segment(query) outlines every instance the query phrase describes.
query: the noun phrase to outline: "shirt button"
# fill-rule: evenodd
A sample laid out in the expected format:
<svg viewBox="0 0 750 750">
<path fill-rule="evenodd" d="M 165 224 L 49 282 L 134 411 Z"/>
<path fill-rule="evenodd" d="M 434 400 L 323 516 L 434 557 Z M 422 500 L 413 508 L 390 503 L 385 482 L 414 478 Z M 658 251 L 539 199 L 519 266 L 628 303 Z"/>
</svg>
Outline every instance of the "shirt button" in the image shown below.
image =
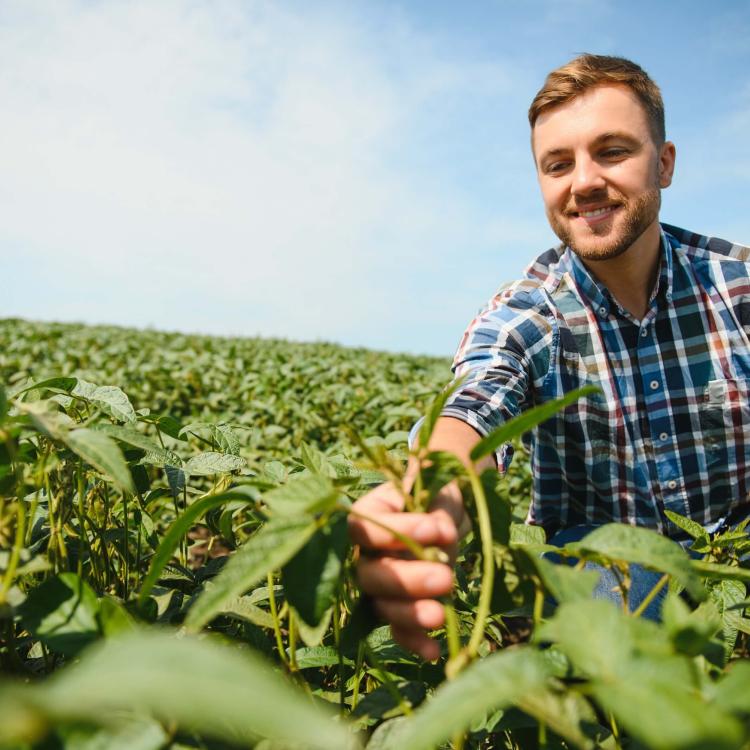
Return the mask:
<svg viewBox="0 0 750 750">
<path fill-rule="evenodd" d="M 670 480 L 667 484 L 668 488 L 672 490 L 674 490 L 677 486 L 677 481 L 673 480 Z"/>
<path fill-rule="evenodd" d="M 651 390 L 655 390 L 659 388 L 659 381 L 657 380 L 653 380 L 650 382 L 650 386 Z"/>
<path fill-rule="evenodd" d="M 641 336 L 645 338 L 648 334 L 648 328 L 646 327 L 644 327 L 641 332 Z"/>
<path fill-rule="evenodd" d="M 599 308 L 599 312 L 602 317 L 605 317 L 607 314 L 607 309 L 603 306 Z"/>
<path fill-rule="evenodd" d="M 666 432 L 662 432 L 659 436 L 659 438 L 662 442 L 667 440 L 669 436 L 668 435 Z"/>
</svg>

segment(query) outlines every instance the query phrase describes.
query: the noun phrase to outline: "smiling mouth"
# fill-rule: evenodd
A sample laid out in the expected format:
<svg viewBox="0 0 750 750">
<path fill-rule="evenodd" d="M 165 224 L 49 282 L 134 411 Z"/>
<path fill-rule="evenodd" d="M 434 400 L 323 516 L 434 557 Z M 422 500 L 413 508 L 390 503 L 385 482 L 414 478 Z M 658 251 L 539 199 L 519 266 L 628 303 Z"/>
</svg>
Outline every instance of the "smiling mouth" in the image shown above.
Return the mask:
<svg viewBox="0 0 750 750">
<path fill-rule="evenodd" d="M 604 218 L 612 214 L 620 207 L 618 204 L 589 209 L 586 209 L 578 211 L 573 211 L 569 212 L 569 215 L 574 218 L 581 218 L 587 220 L 592 220 Z"/>
</svg>

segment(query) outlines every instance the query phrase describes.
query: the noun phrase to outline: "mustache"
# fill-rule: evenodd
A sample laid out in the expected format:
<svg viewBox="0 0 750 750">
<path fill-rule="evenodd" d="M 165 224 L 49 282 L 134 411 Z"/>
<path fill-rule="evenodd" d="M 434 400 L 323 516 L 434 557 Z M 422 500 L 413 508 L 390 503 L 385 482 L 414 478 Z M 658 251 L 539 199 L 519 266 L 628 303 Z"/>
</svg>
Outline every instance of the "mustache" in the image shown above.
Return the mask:
<svg viewBox="0 0 750 750">
<path fill-rule="evenodd" d="M 577 197 L 571 201 L 565 208 L 565 213 L 570 214 L 577 213 L 586 209 L 591 206 L 596 206 L 604 203 L 615 204 L 626 203 L 624 196 L 616 192 L 614 194 L 610 191 L 605 189 L 588 195 L 584 197 Z"/>
</svg>

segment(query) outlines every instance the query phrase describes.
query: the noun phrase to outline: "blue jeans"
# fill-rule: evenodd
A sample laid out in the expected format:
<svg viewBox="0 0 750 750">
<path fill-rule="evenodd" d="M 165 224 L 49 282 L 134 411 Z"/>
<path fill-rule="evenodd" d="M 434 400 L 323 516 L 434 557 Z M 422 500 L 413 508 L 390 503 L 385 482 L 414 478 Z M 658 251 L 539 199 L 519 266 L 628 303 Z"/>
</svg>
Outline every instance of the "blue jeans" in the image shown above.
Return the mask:
<svg viewBox="0 0 750 750">
<path fill-rule="evenodd" d="M 637 609 L 661 578 L 663 573 L 648 570 L 632 562 L 629 566 L 630 586 L 628 597 L 628 606 L 631 612 Z M 593 592 L 594 598 L 609 600 L 623 607 L 623 598 L 619 590 L 619 581 L 616 575 L 609 569 L 591 562 L 586 562 L 583 568 L 599 572 L 599 581 Z M 579 541 L 598 526 L 593 525 L 581 525 L 560 530 L 550 539 L 549 544 L 560 547 L 570 542 Z M 641 615 L 647 620 L 661 621 L 661 609 L 668 587 L 663 586 Z M 577 561 L 573 559 L 563 558 L 549 552 L 546 557 L 554 562 L 571 565 L 575 565 Z"/>
</svg>

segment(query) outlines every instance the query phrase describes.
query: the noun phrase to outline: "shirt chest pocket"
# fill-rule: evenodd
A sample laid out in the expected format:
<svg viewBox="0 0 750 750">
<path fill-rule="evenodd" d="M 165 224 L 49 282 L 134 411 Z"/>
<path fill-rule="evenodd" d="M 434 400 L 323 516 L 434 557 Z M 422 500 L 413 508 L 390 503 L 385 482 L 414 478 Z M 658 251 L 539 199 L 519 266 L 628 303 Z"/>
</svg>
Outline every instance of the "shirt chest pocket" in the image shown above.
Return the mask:
<svg viewBox="0 0 750 750">
<path fill-rule="evenodd" d="M 747 442 L 747 436 L 750 429 L 750 381 L 739 379 L 709 381 L 699 404 L 699 413 L 702 441 L 709 473 L 727 474 L 744 465 Z"/>
</svg>

